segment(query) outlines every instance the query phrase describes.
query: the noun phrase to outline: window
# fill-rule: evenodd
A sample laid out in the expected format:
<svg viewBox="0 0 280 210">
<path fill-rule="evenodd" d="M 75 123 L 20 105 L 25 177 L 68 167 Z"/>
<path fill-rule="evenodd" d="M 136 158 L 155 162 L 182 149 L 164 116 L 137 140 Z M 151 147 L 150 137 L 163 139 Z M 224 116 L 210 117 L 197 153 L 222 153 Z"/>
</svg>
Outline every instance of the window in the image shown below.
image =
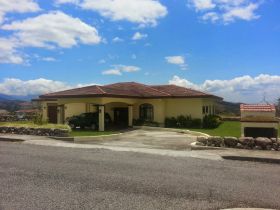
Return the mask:
<svg viewBox="0 0 280 210">
<path fill-rule="evenodd" d="M 153 106 L 150 104 L 143 104 L 141 105 L 140 105 L 139 109 L 140 119 L 142 120 L 149 121 L 153 121 L 154 116 L 153 115 Z"/>
<path fill-rule="evenodd" d="M 202 109 L 202 113 L 205 114 L 214 114 L 214 106 L 203 106 Z"/>
</svg>

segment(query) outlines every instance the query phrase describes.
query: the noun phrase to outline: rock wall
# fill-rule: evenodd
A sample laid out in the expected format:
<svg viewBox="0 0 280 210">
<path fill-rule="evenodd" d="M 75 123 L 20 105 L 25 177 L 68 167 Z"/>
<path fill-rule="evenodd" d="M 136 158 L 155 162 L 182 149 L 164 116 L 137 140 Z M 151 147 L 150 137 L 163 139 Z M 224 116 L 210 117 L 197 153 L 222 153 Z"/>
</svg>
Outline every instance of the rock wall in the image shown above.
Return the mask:
<svg viewBox="0 0 280 210">
<path fill-rule="evenodd" d="M 239 138 L 233 137 L 221 137 L 217 136 L 205 137 L 200 136 L 202 137 L 197 137 L 197 145 L 203 146 L 224 147 L 235 148 L 246 149 L 265 150 L 269 150 L 280 151 L 280 139 L 274 138 L 268 139 L 270 138 L 260 137 L 256 138 L 248 137 L 243 137 Z"/>
<path fill-rule="evenodd" d="M 60 129 L 42 128 L 37 128 L 19 127 L 13 127 L 1 126 L 0 129 L 0 133 L 5 134 L 11 134 L 28 135 L 47 136 L 52 136 L 65 137 L 69 136 L 69 130 L 65 129 Z"/>
</svg>

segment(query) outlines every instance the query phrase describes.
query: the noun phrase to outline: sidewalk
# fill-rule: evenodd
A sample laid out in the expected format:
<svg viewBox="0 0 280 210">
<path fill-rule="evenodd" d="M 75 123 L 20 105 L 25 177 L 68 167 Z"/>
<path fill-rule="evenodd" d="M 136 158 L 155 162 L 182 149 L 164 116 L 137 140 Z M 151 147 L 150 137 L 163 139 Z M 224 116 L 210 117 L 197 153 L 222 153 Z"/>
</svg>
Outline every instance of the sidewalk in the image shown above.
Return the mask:
<svg viewBox="0 0 280 210">
<path fill-rule="evenodd" d="M 135 143 L 134 147 L 128 146 L 124 144 L 115 144 L 108 142 L 105 144 L 101 144 L 92 142 L 89 144 L 80 144 L 71 142 L 67 142 L 59 140 L 55 140 L 51 137 L 39 136 L 24 135 L 4 134 L 0 134 L 0 141 L 9 141 L 14 142 L 18 141 L 21 142 L 25 141 L 25 143 L 45 146 L 68 147 L 84 149 L 107 149 L 117 151 L 121 151 L 146 153 L 151 154 L 164 155 L 176 157 L 193 157 L 206 159 L 219 160 L 225 159 L 230 160 L 249 161 L 271 163 L 275 163 L 280 164 L 280 151 L 272 151 L 254 150 L 236 149 L 226 148 L 222 149 L 204 150 L 180 150 L 159 148 L 139 147 Z"/>
</svg>

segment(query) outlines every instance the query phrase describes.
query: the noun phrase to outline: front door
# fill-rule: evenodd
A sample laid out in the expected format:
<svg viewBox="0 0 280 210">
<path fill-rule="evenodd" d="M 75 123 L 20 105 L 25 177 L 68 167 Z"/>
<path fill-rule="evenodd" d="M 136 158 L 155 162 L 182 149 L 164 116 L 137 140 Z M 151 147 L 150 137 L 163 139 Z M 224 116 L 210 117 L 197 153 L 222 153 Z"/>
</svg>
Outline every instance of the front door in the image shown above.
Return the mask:
<svg viewBox="0 0 280 210">
<path fill-rule="evenodd" d="M 53 123 L 56 124 L 57 122 L 57 106 L 48 106 L 48 121 L 49 123 Z"/>
<path fill-rule="evenodd" d="M 115 108 L 114 111 L 114 122 L 116 126 L 121 127 L 127 127 L 128 125 L 128 108 Z"/>
</svg>

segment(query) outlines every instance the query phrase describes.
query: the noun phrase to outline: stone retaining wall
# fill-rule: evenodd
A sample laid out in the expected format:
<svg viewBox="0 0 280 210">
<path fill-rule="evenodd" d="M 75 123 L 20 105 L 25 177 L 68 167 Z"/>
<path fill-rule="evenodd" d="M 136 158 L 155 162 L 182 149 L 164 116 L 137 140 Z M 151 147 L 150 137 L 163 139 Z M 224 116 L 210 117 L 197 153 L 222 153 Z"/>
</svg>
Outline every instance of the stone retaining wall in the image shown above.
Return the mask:
<svg viewBox="0 0 280 210">
<path fill-rule="evenodd" d="M 65 137 L 69 136 L 69 130 L 65 129 L 61 129 L 45 128 L 37 128 L 19 127 L 13 127 L 1 126 L 0 129 L 0 133 L 5 134 L 11 134 L 28 135 L 47 136 L 52 136 Z"/>
<path fill-rule="evenodd" d="M 280 151 L 280 139 L 274 138 L 268 139 L 270 138 L 260 137 L 256 138 L 248 137 L 243 137 L 239 138 L 233 137 L 224 137 L 216 136 L 206 137 L 200 136 L 202 137 L 197 137 L 197 141 L 196 145 L 202 146 L 221 147 L 237 148 L 244 149 L 268 150 Z"/>
</svg>

